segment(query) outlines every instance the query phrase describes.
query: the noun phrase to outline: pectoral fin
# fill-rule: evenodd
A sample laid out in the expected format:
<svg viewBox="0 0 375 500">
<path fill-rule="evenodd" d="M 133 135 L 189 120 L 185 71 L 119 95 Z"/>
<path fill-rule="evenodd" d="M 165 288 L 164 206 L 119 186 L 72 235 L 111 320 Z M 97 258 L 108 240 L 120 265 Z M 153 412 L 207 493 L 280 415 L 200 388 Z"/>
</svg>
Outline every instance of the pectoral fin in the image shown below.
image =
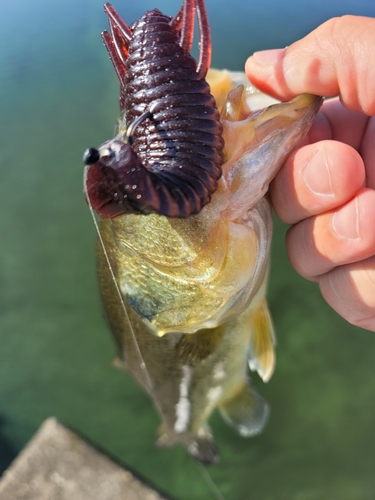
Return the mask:
<svg viewBox="0 0 375 500">
<path fill-rule="evenodd" d="M 265 400 L 253 389 L 245 382 L 243 386 L 239 388 L 234 397 L 219 405 L 220 412 L 225 420 L 231 426 L 243 437 L 250 437 L 259 434 L 263 429 L 268 418 L 269 412 L 269 407 Z"/>
<path fill-rule="evenodd" d="M 250 370 L 257 371 L 264 382 L 268 382 L 273 374 L 275 366 L 275 351 L 274 353 L 275 337 L 272 321 L 266 300 L 264 298 L 251 318 L 251 338 L 249 348 L 249 357 L 248 361 Z"/>
</svg>

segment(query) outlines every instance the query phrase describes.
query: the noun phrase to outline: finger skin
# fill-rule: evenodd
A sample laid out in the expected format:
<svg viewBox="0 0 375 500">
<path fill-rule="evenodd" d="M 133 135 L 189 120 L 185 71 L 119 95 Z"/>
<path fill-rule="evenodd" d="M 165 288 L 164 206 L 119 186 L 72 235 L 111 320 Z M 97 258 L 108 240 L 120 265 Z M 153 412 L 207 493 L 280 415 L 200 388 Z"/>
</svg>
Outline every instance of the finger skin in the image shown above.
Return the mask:
<svg viewBox="0 0 375 500">
<path fill-rule="evenodd" d="M 297 272 L 304 277 L 315 280 L 321 275 L 331 271 L 335 267 L 360 261 L 375 255 L 375 233 L 374 229 L 375 211 L 375 190 L 364 188 L 350 201 L 338 209 L 306 219 L 291 227 L 287 234 L 286 240 L 289 257 L 292 265 Z"/>
<path fill-rule="evenodd" d="M 366 166 L 366 186 L 371 188 L 375 190 L 375 117 L 369 118 L 363 137 L 359 151 L 363 159 Z"/>
<path fill-rule="evenodd" d="M 338 267 L 319 278 L 319 284 L 322 295 L 331 307 L 349 322 L 357 326 L 373 331 L 375 331 L 375 255 L 367 259 L 356 263 Z"/>
<path fill-rule="evenodd" d="M 284 49 L 255 53 L 246 63 L 247 76 L 259 89 L 284 101 L 302 93 L 339 97 L 325 102 L 303 144 L 288 159 L 271 186 L 271 198 L 277 213 L 284 221 L 294 225 L 287 234 L 287 248 L 292 265 L 302 276 L 318 282 L 324 299 L 341 315 L 355 325 L 375 331 L 375 93 L 372 88 L 375 77 L 375 19 L 353 16 L 330 19 L 301 40 Z"/>
<path fill-rule="evenodd" d="M 320 142 L 302 147 L 293 153 L 289 157 L 271 185 L 270 192 L 273 206 L 280 219 L 289 224 L 294 224 L 304 219 L 339 207 L 354 197 L 365 181 L 365 170 L 362 158 L 352 147 L 337 141 L 320 141 Z"/>
<path fill-rule="evenodd" d="M 305 37 L 286 48 L 272 52 L 258 52 L 248 59 L 245 68 L 248 77 L 259 89 L 282 100 L 287 100 L 301 93 L 309 93 L 326 96 L 340 96 L 340 100 L 348 109 L 362 112 L 370 116 L 375 114 L 375 93 L 372 88 L 375 80 L 375 19 L 357 16 L 344 16 L 331 19 L 324 23 Z"/>
<path fill-rule="evenodd" d="M 345 108 L 337 97 L 334 99 L 330 99 L 325 101 L 321 111 L 327 121 L 329 129 L 330 137 L 325 137 L 342 142 L 349 145 L 358 151 L 361 149 L 364 134 L 370 118 L 362 113 L 355 111 L 351 111 Z"/>
</svg>

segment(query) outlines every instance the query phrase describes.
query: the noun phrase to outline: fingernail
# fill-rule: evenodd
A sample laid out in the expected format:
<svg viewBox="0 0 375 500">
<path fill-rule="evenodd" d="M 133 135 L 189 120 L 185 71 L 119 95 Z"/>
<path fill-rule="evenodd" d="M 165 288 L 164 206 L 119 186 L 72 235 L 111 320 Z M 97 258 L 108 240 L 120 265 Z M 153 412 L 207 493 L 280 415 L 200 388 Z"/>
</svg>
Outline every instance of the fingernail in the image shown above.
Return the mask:
<svg viewBox="0 0 375 500">
<path fill-rule="evenodd" d="M 267 50 L 255 52 L 253 55 L 253 61 L 263 66 L 267 66 L 276 64 L 277 63 L 283 59 L 285 54 L 285 49 L 274 49 L 270 50 Z"/>
<path fill-rule="evenodd" d="M 329 159 L 326 154 L 319 149 L 316 149 L 308 159 L 305 167 L 302 172 L 302 177 L 306 185 L 313 194 L 324 196 L 334 196 L 334 190 L 333 190 L 331 174 L 329 166 Z"/>
<path fill-rule="evenodd" d="M 360 238 L 359 229 L 359 207 L 358 198 L 356 198 L 350 202 L 342 208 L 336 212 L 334 214 L 332 218 L 332 227 L 337 236 L 341 238 L 354 240 Z"/>
</svg>

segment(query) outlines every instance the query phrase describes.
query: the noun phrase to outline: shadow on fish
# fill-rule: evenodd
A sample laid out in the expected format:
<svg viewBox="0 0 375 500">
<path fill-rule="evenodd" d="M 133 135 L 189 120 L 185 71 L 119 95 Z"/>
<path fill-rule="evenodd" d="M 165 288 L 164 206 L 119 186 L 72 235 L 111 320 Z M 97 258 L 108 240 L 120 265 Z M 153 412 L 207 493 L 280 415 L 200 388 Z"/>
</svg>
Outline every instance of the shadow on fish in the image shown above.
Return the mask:
<svg viewBox="0 0 375 500">
<path fill-rule="evenodd" d="M 118 353 L 115 364 L 129 372 L 152 398 L 162 420 L 157 443 L 166 448 L 180 442 L 199 462 L 212 463 L 219 458 L 207 421 L 216 406 L 226 421 L 242 436 L 249 437 L 261 432 L 269 415 L 268 404 L 251 387 L 248 370 L 256 371 L 266 383 L 272 375 L 275 363 L 273 326 L 265 297 L 272 230 L 271 208 L 267 196 L 269 184 L 286 158 L 308 131 L 321 104 L 321 97 L 304 94 L 286 103 L 278 103 L 251 86 L 243 74 L 209 69 L 211 50 L 210 30 L 203 0 L 186 0 L 173 19 L 154 8 L 128 27 L 109 3 L 104 7 L 109 19 L 110 32 L 103 32 L 102 37 L 120 81 L 120 113 L 114 138 L 95 148 L 88 148 L 84 155 L 85 168 L 84 186 L 87 202 L 99 214 L 97 259 L 100 288 L 107 318 L 115 337 Z M 190 56 L 195 14 L 198 18 L 200 51 L 198 63 Z"/>
</svg>

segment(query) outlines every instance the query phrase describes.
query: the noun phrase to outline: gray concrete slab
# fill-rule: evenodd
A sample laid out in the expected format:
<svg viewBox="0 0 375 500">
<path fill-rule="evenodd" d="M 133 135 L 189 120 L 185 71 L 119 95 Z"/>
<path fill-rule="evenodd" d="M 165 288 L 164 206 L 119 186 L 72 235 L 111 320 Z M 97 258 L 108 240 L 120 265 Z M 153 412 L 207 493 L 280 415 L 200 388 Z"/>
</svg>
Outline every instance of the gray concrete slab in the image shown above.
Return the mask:
<svg viewBox="0 0 375 500">
<path fill-rule="evenodd" d="M 161 495 L 143 483 L 130 472 L 119 465 L 89 444 L 76 434 L 65 427 L 54 418 L 46 420 L 33 438 L 5 472 L 0 481 L 0 500 L 7 500 L 166 500 Z"/>
</svg>

